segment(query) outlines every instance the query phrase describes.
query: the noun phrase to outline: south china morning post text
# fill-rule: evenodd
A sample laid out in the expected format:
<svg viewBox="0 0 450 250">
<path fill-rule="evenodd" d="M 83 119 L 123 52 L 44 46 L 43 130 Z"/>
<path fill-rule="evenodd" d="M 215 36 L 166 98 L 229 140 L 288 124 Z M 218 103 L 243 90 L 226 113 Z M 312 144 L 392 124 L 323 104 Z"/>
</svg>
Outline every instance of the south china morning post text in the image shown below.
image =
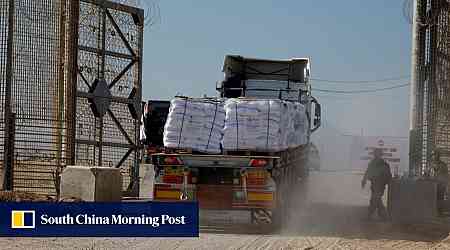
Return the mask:
<svg viewBox="0 0 450 250">
<path fill-rule="evenodd" d="M 94 214 L 90 215 L 86 214 L 81 214 L 74 216 L 68 214 L 64 216 L 56 217 L 49 216 L 48 214 L 42 214 L 40 218 L 40 224 L 43 225 L 150 225 L 155 228 L 161 225 L 186 225 L 187 221 L 187 216 L 182 216 L 174 217 L 166 214 L 159 216 L 154 217 L 150 216 L 143 215 L 139 216 L 125 216 L 121 215 L 101 216 L 97 216 Z"/>
<path fill-rule="evenodd" d="M 92 202 L 70 203 L 47 203 L 43 202 L 29 203 L 0 203 L 0 213 L 9 219 L 0 220 L 0 237 L 199 237 L 199 214 L 197 202 L 181 202 L 177 203 L 149 202 L 96 203 Z"/>
</svg>

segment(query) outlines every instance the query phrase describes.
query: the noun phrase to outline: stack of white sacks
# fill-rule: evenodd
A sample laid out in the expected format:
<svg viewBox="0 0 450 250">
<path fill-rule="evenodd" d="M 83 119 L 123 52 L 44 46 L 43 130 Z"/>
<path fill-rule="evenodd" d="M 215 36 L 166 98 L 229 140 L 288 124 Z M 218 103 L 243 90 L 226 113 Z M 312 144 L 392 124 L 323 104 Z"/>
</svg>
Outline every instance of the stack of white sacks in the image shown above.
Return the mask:
<svg viewBox="0 0 450 250">
<path fill-rule="evenodd" d="M 286 102 L 288 110 L 286 115 L 287 117 L 288 123 L 286 131 L 284 135 L 284 142 L 285 146 L 289 148 L 296 147 L 302 145 L 307 144 L 307 140 L 309 128 L 309 124 L 306 115 L 306 110 L 305 106 L 299 103 L 293 102 Z"/>
<path fill-rule="evenodd" d="M 223 102 L 220 100 L 183 98 L 176 98 L 172 100 L 167 120 L 165 125 L 163 138 L 164 146 L 170 148 L 190 149 L 197 151 L 208 153 L 221 153 L 221 141 L 223 137 L 223 130 L 225 118 L 225 112 L 223 106 Z"/>
<path fill-rule="evenodd" d="M 269 152 L 281 151 L 292 147 L 296 147 L 307 142 L 307 131 L 308 126 L 306 117 L 305 108 L 301 103 L 285 101 L 274 99 L 259 100 L 243 99 L 228 99 L 225 104 L 226 117 L 224 130 L 223 147 L 226 150 L 251 150 Z"/>
<path fill-rule="evenodd" d="M 249 150 L 268 152 L 276 152 L 306 144 L 309 129 L 304 105 L 297 102 L 284 101 L 276 99 L 227 99 L 224 104 L 223 100 L 175 98 L 171 103 L 171 107 L 165 127 L 164 136 L 164 145 L 169 148 L 186 148 L 207 153 L 221 153 L 221 149 L 230 151 Z"/>
</svg>

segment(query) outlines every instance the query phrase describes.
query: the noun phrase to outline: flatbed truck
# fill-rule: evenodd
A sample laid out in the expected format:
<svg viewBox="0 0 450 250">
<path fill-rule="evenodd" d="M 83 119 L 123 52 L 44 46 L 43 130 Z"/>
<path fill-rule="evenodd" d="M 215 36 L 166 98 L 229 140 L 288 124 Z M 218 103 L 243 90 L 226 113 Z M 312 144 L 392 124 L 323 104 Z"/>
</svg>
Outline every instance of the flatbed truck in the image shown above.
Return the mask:
<svg viewBox="0 0 450 250">
<path fill-rule="evenodd" d="M 312 95 L 309 83 L 310 66 L 307 58 L 284 60 L 271 60 L 246 58 L 233 56 L 226 56 L 224 66 L 225 79 L 217 88 L 222 98 L 278 98 L 301 102 L 306 108 L 309 129 L 307 144 L 279 152 L 233 151 L 225 151 L 221 154 L 213 155 L 185 150 L 177 150 L 165 149 L 161 152 L 151 153 L 151 161 L 155 170 L 155 179 L 153 193 L 153 200 L 158 201 L 176 201 L 194 200 L 198 201 L 200 209 L 209 210 L 243 210 L 250 211 L 251 222 L 257 224 L 267 224 L 277 228 L 286 222 L 289 209 L 292 205 L 292 197 L 303 197 L 304 185 L 309 173 L 308 160 L 310 140 L 310 134 L 319 128 L 321 119 L 321 110 L 320 105 Z"/>
</svg>

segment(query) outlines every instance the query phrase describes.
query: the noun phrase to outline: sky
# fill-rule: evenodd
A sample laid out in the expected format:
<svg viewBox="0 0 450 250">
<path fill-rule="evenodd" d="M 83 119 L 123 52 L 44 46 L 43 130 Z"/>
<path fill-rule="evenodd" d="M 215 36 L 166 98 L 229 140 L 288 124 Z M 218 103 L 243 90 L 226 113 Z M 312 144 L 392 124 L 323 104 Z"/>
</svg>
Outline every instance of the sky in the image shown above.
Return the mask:
<svg viewBox="0 0 450 250">
<path fill-rule="evenodd" d="M 247 57 L 278 59 L 298 57 L 311 57 L 311 77 L 316 79 L 345 80 L 353 81 L 379 79 L 410 75 L 411 26 L 403 16 L 403 0 L 386 0 L 368 1 L 354 0 L 338 1 L 298 0 L 219 1 L 213 0 L 159 0 L 161 20 L 157 25 L 145 28 L 143 78 L 143 99 L 167 100 L 178 94 L 196 97 L 216 95 L 216 82 L 222 80 L 223 75 L 221 71 L 224 58 L 226 54 L 237 54 Z M 322 105 L 323 126 L 320 133 L 331 131 L 342 134 L 381 136 L 407 136 L 409 128 L 409 87 L 368 94 L 349 95 L 312 92 Z M 409 78 L 385 83 L 357 84 L 330 83 L 311 81 L 313 88 L 341 90 L 349 90 L 370 89 L 408 83 Z"/>
</svg>

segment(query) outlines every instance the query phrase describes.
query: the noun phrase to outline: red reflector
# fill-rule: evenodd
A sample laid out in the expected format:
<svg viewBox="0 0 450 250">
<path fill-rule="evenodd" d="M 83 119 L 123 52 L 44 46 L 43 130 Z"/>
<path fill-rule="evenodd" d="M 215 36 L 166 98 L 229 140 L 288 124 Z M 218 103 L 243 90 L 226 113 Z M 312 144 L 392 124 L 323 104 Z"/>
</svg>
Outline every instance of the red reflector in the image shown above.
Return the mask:
<svg viewBox="0 0 450 250">
<path fill-rule="evenodd" d="M 164 163 L 170 165 L 182 165 L 182 162 L 176 157 L 165 157 L 164 159 Z"/>
<path fill-rule="evenodd" d="M 266 161 L 268 160 L 262 159 L 252 159 L 250 162 L 250 166 L 253 167 L 262 167 L 266 166 L 268 162 Z"/>
<path fill-rule="evenodd" d="M 148 148 L 147 152 L 150 153 L 156 153 L 157 151 L 157 149 L 155 148 Z"/>
</svg>

